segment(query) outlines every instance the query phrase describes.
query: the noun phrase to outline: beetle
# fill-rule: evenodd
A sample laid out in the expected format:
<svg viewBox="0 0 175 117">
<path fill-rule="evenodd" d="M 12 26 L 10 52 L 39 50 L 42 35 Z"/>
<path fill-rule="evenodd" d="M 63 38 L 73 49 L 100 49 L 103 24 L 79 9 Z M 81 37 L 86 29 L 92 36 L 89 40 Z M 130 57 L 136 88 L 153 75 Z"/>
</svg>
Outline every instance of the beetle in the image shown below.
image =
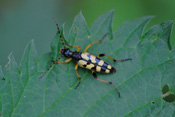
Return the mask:
<svg viewBox="0 0 175 117">
<path fill-rule="evenodd" d="M 77 71 L 78 66 L 84 68 L 85 68 L 92 71 L 92 74 L 95 79 L 101 81 L 105 83 L 111 84 L 116 90 L 118 93 L 118 94 L 120 98 L 120 93 L 118 89 L 112 82 L 100 79 L 97 77 L 96 72 L 105 73 L 115 73 L 116 71 L 116 69 L 106 62 L 99 58 L 100 57 L 106 56 L 107 57 L 115 62 L 121 61 L 125 61 L 132 60 L 131 58 L 119 60 L 115 60 L 115 59 L 105 54 L 100 54 L 96 56 L 93 55 L 87 52 L 86 52 L 93 44 L 97 43 L 102 42 L 107 35 L 106 33 L 100 40 L 99 40 L 89 44 L 85 49 L 83 52 L 80 52 L 81 47 L 76 45 L 71 45 L 67 43 L 64 42 L 59 28 L 58 24 L 56 20 L 56 18 L 54 18 L 57 27 L 58 33 L 64 48 L 60 48 L 59 54 L 60 52 L 61 56 L 58 59 L 54 61 L 52 60 L 53 63 L 50 66 L 39 78 L 41 78 L 52 68 L 54 64 L 65 63 L 67 63 L 73 60 L 76 62 L 75 69 L 75 71 L 79 79 L 77 86 L 76 85 L 75 89 L 79 87 L 81 80 L 81 78 Z M 68 47 L 67 49 L 65 45 L 66 45 L 70 47 L 77 47 L 77 50 L 75 51 L 71 51 Z M 63 57 L 67 57 L 68 59 L 62 62 L 58 61 Z"/>
</svg>

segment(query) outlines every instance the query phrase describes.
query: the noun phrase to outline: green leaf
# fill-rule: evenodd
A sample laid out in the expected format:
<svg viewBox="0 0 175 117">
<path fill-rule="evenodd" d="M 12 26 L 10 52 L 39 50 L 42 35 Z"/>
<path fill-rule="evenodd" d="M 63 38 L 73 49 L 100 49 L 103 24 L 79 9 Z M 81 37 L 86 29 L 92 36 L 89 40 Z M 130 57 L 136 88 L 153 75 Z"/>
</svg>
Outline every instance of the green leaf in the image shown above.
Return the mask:
<svg viewBox="0 0 175 117">
<path fill-rule="evenodd" d="M 175 48 L 172 48 L 169 42 L 173 24 L 173 21 L 167 21 L 154 26 L 143 34 L 146 24 L 152 19 L 152 16 L 148 16 L 124 22 L 113 35 L 112 24 L 114 12 L 112 9 L 96 19 L 89 30 L 84 17 L 81 12 L 76 16 L 68 35 L 68 39 L 63 40 L 74 45 L 80 45 L 82 52 L 88 44 L 98 40 L 108 33 L 104 40 L 100 43 L 95 44 L 91 46 L 88 52 L 94 55 L 104 53 L 118 60 L 121 59 L 132 58 L 132 61 L 120 62 L 114 63 L 111 60 L 104 57 L 102 59 L 109 63 L 117 69 L 117 73 L 111 74 L 102 74 L 98 73 L 98 78 L 113 82 L 114 85 L 117 86 L 121 94 L 121 98 L 119 98 L 117 92 L 111 85 L 95 80 L 90 71 L 82 68 L 78 68 L 78 72 L 82 79 L 81 83 L 78 89 L 74 90 L 78 82 L 78 78 L 74 69 L 76 63 L 72 61 L 72 62 L 65 64 L 58 64 L 53 66 L 42 79 L 38 79 L 49 67 L 52 63 L 51 60 L 55 60 L 60 56 L 59 49 L 63 47 L 58 34 L 53 39 L 51 45 L 51 52 L 44 55 L 38 59 L 33 40 L 28 44 L 24 52 L 19 68 L 12 54 L 9 55 L 9 62 L 4 70 L 0 69 L 0 114 L 5 117 L 12 116 L 69 116 L 74 117 L 88 116 L 92 117 L 101 116 L 110 116 L 114 117 L 119 116 L 174 116 L 175 102 L 168 102 L 164 100 L 167 96 L 175 94 L 175 71 Z M 168 92 L 162 94 L 162 88 L 166 85 L 169 87 Z M 62 58 L 60 61 L 66 60 L 66 58 Z M 76 50 L 76 48 L 71 48 L 72 50 Z M 60 30 L 64 30 L 62 26 Z"/>
</svg>

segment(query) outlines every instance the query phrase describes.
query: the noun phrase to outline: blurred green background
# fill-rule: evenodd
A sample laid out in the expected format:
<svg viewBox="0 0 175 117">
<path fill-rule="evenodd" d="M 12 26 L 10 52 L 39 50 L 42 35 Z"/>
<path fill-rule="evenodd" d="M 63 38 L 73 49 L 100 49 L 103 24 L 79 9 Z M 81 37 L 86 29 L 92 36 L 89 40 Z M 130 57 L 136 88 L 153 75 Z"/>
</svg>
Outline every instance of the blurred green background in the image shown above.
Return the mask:
<svg viewBox="0 0 175 117">
<path fill-rule="evenodd" d="M 175 20 L 175 0 L 115 0 L 14 0 L 0 0 L 0 65 L 4 66 L 8 61 L 7 57 L 11 51 L 15 57 L 17 62 L 19 63 L 26 45 L 31 39 L 35 40 L 36 49 L 37 49 L 39 56 L 45 53 L 50 51 L 50 43 L 52 39 L 55 35 L 57 31 L 54 20 L 53 21 L 53 16 L 57 18 L 59 25 L 64 24 L 67 35 L 70 27 L 76 14 L 78 14 L 81 10 L 86 19 L 88 26 L 90 27 L 92 23 L 97 17 L 101 15 L 108 10 L 115 9 L 115 13 L 113 25 L 113 31 L 115 31 L 123 22 L 128 20 L 138 18 L 147 15 L 153 15 L 156 17 L 149 24 L 146 29 L 147 29 L 153 25 L 160 23 L 167 20 Z M 171 36 L 171 44 L 174 45 L 175 43 L 175 29 Z"/>
</svg>

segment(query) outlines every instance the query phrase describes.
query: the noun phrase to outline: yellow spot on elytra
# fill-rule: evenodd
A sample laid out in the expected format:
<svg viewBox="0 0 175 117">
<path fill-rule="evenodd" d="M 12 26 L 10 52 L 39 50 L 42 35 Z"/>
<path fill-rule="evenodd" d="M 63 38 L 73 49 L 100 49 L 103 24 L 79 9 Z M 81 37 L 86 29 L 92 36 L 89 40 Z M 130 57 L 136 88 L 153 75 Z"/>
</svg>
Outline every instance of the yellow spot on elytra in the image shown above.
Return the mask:
<svg viewBox="0 0 175 117">
<path fill-rule="evenodd" d="M 105 63 L 104 62 L 103 60 L 99 60 L 101 61 L 97 64 L 100 66 L 101 66 Z"/>
<path fill-rule="evenodd" d="M 99 72 L 101 71 L 101 67 L 97 66 L 96 67 L 96 71 Z"/>
<path fill-rule="evenodd" d="M 88 61 L 89 59 L 90 58 L 86 55 L 90 54 L 86 52 L 83 52 L 81 55 L 82 58 Z"/>
<path fill-rule="evenodd" d="M 92 56 L 91 54 L 90 59 L 92 63 L 96 63 L 96 59 L 95 61 L 96 58 L 93 54 Z"/>
<path fill-rule="evenodd" d="M 107 68 L 105 72 L 105 73 L 109 73 L 110 72 Z"/>
<path fill-rule="evenodd" d="M 87 62 L 83 60 L 79 60 L 78 63 L 79 66 L 86 65 L 87 63 Z"/>
<path fill-rule="evenodd" d="M 95 66 L 94 64 L 90 64 L 85 67 L 90 70 Z"/>
<path fill-rule="evenodd" d="M 107 68 L 110 69 L 112 68 L 111 65 L 108 65 Z"/>
</svg>

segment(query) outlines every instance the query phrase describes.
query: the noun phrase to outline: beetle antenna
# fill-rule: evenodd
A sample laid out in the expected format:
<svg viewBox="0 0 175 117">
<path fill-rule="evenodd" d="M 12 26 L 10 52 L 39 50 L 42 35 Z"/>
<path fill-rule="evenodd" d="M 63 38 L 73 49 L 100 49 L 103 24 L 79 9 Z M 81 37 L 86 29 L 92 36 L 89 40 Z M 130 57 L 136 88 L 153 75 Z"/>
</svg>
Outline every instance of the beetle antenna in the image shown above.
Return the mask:
<svg viewBox="0 0 175 117">
<path fill-rule="evenodd" d="M 66 49 L 65 44 L 61 35 L 60 29 L 59 28 L 58 23 L 55 17 L 52 18 L 55 20 L 55 21 L 58 31 L 60 38 L 64 47 L 65 50 L 65 47 Z"/>
</svg>

